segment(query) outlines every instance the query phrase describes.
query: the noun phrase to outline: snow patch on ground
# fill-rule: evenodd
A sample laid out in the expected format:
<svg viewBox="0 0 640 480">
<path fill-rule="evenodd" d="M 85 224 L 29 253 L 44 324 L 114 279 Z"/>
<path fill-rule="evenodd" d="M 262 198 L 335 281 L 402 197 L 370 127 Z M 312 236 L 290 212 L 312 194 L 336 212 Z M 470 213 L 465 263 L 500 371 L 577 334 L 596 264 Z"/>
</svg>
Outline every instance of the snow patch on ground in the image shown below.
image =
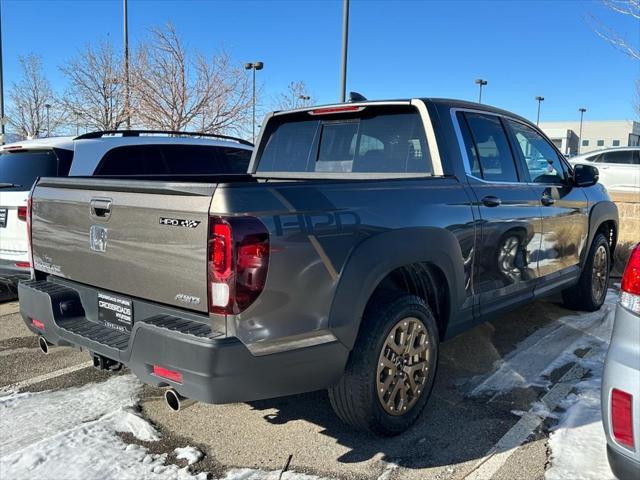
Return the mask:
<svg viewBox="0 0 640 480">
<path fill-rule="evenodd" d="M 187 461 L 188 465 L 191 465 L 198 462 L 203 457 L 203 453 L 195 447 L 188 446 L 181 448 L 176 448 L 174 451 L 178 459 L 182 459 Z"/>
<path fill-rule="evenodd" d="M 614 290 L 609 290 L 603 306 L 599 311 L 564 316 L 542 329 L 538 333 L 527 339 L 517 346 L 515 350 L 496 366 L 496 370 L 490 375 L 482 380 L 471 392 L 471 396 L 481 396 L 489 394 L 496 396 L 504 394 L 516 388 L 547 387 L 551 384 L 548 377 L 554 370 L 576 360 L 575 351 L 602 342 L 609 343 L 614 312 L 618 296 Z"/>
<path fill-rule="evenodd" d="M 592 354 L 586 359 L 574 359 L 590 372 L 590 377 L 575 385 L 575 393 L 564 399 L 560 406 L 563 411 L 559 416 L 559 423 L 554 427 L 549 440 L 551 466 L 544 477 L 548 480 L 561 480 L 578 477 L 582 480 L 616 480 L 608 464 L 606 452 L 606 439 L 602 423 L 600 395 L 603 368 L 614 319 L 614 311 L 608 313 L 600 329 L 592 334 L 591 342 Z"/>
<path fill-rule="evenodd" d="M 194 476 L 185 468 L 165 464 L 167 455 L 151 455 L 142 446 L 125 444 L 115 432 L 127 432 L 144 441 L 154 441 L 159 438 L 156 430 L 146 421 L 133 412 L 133 408 L 137 402 L 140 384 L 132 375 L 114 377 L 103 383 L 52 392 L 19 393 L 0 398 L 0 470 L 4 478 L 16 479 L 57 478 L 85 480 L 90 478 L 111 479 L 136 479 L 143 478 L 153 480 L 206 478 L 206 475 Z"/>
<path fill-rule="evenodd" d="M 111 377 L 107 382 L 62 390 L 31 393 L 13 393 L 0 397 L 0 477 L 15 480 L 30 480 L 36 478 L 75 480 L 139 480 L 204 480 L 209 477 L 205 472 L 194 476 L 187 467 L 181 468 L 173 464 L 167 464 L 168 454 L 150 454 L 146 448 L 135 444 L 126 444 L 116 432 L 128 432 L 143 441 L 157 441 L 160 435 L 150 423 L 135 413 L 134 408 L 138 402 L 141 384 L 133 375 Z M 281 473 L 249 469 L 232 469 L 221 480 L 278 480 Z M 203 453 L 192 446 L 175 449 L 178 458 L 187 460 L 189 466 L 203 458 Z M 317 477 L 285 471 L 282 480 L 321 480 Z"/>
</svg>

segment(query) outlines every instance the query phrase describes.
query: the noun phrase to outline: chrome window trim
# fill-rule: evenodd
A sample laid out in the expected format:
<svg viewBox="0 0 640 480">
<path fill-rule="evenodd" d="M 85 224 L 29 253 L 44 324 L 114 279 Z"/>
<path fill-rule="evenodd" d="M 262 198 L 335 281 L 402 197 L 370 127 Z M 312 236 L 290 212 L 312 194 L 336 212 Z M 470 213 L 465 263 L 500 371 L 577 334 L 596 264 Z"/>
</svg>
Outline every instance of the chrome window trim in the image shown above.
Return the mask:
<svg viewBox="0 0 640 480">
<path fill-rule="evenodd" d="M 531 126 L 519 119 L 509 115 L 500 114 L 488 111 L 468 108 L 451 108 L 450 112 L 452 123 L 453 124 L 462 158 L 466 175 L 476 181 L 487 184 L 521 185 L 542 186 L 550 186 L 561 187 L 565 185 L 553 183 L 554 184 L 547 183 L 525 182 L 490 181 L 474 176 L 471 172 L 470 160 L 467 154 L 463 138 L 457 116 L 457 112 L 468 112 L 508 119 L 521 124 L 530 128 Z M 562 163 L 562 158 L 558 160 Z"/>
</svg>

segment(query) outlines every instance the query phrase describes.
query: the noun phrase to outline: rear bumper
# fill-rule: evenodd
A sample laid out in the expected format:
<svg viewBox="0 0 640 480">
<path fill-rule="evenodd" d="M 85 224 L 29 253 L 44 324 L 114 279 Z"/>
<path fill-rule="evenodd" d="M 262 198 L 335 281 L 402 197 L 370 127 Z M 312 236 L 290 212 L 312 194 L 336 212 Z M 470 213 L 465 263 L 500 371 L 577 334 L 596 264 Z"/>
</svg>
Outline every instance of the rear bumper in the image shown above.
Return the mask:
<svg viewBox="0 0 640 480">
<path fill-rule="evenodd" d="M 12 287 L 16 287 L 19 282 L 20 281 L 29 279 L 31 274 L 30 268 L 16 267 L 15 265 L 15 261 L 0 260 L 0 284 L 6 285 Z"/>
<path fill-rule="evenodd" d="M 335 342 L 271 355 L 253 356 L 239 340 L 214 331 L 196 315 L 176 309 L 134 299 L 135 322 L 130 334 L 113 330 L 97 322 L 92 299 L 96 299 L 97 290 L 84 286 L 70 288 L 69 284 L 46 281 L 27 281 L 19 284 L 21 314 L 30 331 L 46 338 L 51 344 L 77 347 L 125 364 L 143 383 L 159 386 L 172 386 L 183 396 L 208 403 L 227 403 L 262 399 L 323 389 L 333 385 L 340 377 L 349 352 L 341 343 Z M 154 364 L 182 373 L 181 384 L 152 374 Z M 37 319 L 44 327 L 43 331 L 33 325 L 32 319 Z"/>
<path fill-rule="evenodd" d="M 607 445 L 607 455 L 610 467 L 615 476 L 620 480 L 637 480 L 640 476 L 640 462 L 618 452 Z"/>
</svg>

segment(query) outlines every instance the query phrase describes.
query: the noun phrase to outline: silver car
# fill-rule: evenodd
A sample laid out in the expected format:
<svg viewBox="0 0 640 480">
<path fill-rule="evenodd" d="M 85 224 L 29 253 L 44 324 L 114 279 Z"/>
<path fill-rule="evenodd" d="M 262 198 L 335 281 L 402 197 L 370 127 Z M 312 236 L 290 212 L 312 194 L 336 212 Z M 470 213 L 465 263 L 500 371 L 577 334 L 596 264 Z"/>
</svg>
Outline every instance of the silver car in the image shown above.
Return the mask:
<svg viewBox="0 0 640 480">
<path fill-rule="evenodd" d="M 633 250 L 622 279 L 620 300 L 616 311 L 612 337 L 605 364 L 602 386 L 602 404 L 603 422 L 607 440 L 607 453 L 612 472 L 621 480 L 640 479 L 640 243 Z"/>
</svg>

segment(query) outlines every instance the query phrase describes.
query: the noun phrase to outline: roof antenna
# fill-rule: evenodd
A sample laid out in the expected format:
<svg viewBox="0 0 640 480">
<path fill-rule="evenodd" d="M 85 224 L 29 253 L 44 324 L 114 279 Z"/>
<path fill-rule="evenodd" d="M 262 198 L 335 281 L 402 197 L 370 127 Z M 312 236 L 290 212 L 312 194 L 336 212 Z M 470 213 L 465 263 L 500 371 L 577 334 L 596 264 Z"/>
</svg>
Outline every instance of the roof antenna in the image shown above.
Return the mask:
<svg viewBox="0 0 640 480">
<path fill-rule="evenodd" d="M 348 101 L 349 103 L 367 101 L 367 98 L 365 97 L 361 94 L 357 92 L 351 91 L 349 94 Z"/>
</svg>

